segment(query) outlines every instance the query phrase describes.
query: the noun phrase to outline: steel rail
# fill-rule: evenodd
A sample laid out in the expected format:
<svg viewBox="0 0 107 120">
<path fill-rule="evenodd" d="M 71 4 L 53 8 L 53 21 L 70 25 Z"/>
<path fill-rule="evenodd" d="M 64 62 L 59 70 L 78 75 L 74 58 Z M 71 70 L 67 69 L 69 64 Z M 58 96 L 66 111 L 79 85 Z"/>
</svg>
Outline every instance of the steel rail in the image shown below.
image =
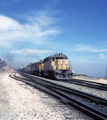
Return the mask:
<svg viewBox="0 0 107 120">
<path fill-rule="evenodd" d="M 53 83 L 49 81 L 43 81 L 42 79 L 38 78 L 36 79 L 38 79 L 44 82 L 47 82 L 45 83 L 41 83 L 44 85 L 53 87 L 57 89 L 63 90 L 67 92 L 71 93 L 75 95 L 77 95 L 81 97 L 85 98 L 91 101 L 93 101 L 98 104 L 99 103 L 105 105 L 107 105 L 107 100 L 103 98 L 99 97 L 95 95 L 94 95 L 81 91 L 71 88 L 67 87 L 54 83 Z M 34 80 L 36 78 L 34 77 L 34 79 L 33 79 L 32 80 L 33 76 L 32 77 L 27 75 L 27 77 L 33 81 L 34 82 L 36 81 Z M 26 76 L 26 75 L 25 74 L 25 76 Z M 39 81 L 38 82 L 39 84 Z M 50 84 L 47 84 L 48 83 Z"/>
<path fill-rule="evenodd" d="M 62 92 L 60 92 L 60 91 L 48 86 L 47 88 L 52 91 L 50 92 L 51 91 L 46 91 L 50 94 L 55 96 L 53 97 L 57 97 L 58 99 L 62 99 L 66 100 L 69 105 L 72 106 L 77 109 L 81 111 L 87 115 L 97 120 L 100 119 L 98 120 L 103 120 L 107 119 L 107 114 L 104 113 L 89 106 L 71 97 L 67 95 Z M 23 77 L 22 79 L 24 79 Z M 41 85 L 43 85 L 42 83 Z M 35 86 L 34 84 L 33 86 Z M 40 89 L 42 89 L 41 87 Z M 45 86 L 46 88 L 46 85 Z"/>
<path fill-rule="evenodd" d="M 71 79 L 75 81 L 76 81 L 80 80 L 78 81 L 85 82 L 83 81 L 88 82 L 95 84 L 102 85 L 103 86 L 107 86 L 107 84 L 95 82 L 96 81 L 89 81 L 88 79 L 88 81 L 80 79 Z"/>
<path fill-rule="evenodd" d="M 81 85 L 81 86 L 86 86 L 86 87 L 94 88 L 94 89 L 98 89 L 98 90 L 104 90 L 104 91 L 107 91 L 107 85 L 102 83 L 96 83 L 96 82 L 92 82 L 92 81 L 85 81 L 85 80 L 81 80 L 81 79 L 78 80 L 78 79 L 72 79 L 72 80 L 71 79 L 70 80 L 58 80 L 58 81 L 62 81 L 62 82 L 74 83 L 74 84 Z M 22 74 L 26 74 L 26 73 L 18 72 Z M 40 76 L 37 76 L 39 80 Z M 34 75 L 31 75 L 33 77 Z M 28 74 L 27 74 L 28 75 Z M 30 74 L 29 75 L 30 75 Z M 45 78 L 46 79 L 46 78 Z"/>
<path fill-rule="evenodd" d="M 52 90 L 58 94 L 59 94 L 66 99 L 67 103 L 70 105 L 83 112 L 87 115 L 97 120 L 103 120 L 107 119 L 107 114 L 104 113 L 96 109 L 94 109 L 94 108 L 87 105 L 71 97 L 67 95 L 62 92 L 60 92 L 60 91 L 50 87 L 47 87 Z"/>
<path fill-rule="evenodd" d="M 107 100 L 103 98 L 99 97 L 98 96 L 87 93 L 77 90 L 70 88 L 59 85 L 60 86 L 50 85 L 46 85 L 46 86 L 60 90 L 64 91 L 68 93 L 73 93 L 71 94 L 77 95 L 81 97 L 85 98 L 91 101 L 93 101 L 98 104 L 99 103 L 107 106 Z"/>
<path fill-rule="evenodd" d="M 64 82 L 73 83 L 79 85 L 85 86 L 97 89 L 102 90 L 103 90 L 107 91 L 107 85 L 102 83 L 98 83 L 89 81 L 81 80 L 73 79 L 71 80 L 65 80 L 67 81 L 61 80 Z"/>
</svg>

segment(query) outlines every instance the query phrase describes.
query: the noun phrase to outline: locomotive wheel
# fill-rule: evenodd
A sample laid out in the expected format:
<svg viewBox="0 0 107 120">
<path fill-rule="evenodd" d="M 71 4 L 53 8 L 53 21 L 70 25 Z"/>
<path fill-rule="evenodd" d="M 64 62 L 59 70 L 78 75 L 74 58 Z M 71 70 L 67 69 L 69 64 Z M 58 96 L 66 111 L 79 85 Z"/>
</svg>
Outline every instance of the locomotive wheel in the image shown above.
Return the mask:
<svg viewBox="0 0 107 120">
<path fill-rule="evenodd" d="M 54 73 L 52 72 L 48 72 L 49 78 L 54 78 Z"/>
<path fill-rule="evenodd" d="M 41 75 L 42 76 L 44 76 L 44 72 L 42 70 Z"/>
</svg>

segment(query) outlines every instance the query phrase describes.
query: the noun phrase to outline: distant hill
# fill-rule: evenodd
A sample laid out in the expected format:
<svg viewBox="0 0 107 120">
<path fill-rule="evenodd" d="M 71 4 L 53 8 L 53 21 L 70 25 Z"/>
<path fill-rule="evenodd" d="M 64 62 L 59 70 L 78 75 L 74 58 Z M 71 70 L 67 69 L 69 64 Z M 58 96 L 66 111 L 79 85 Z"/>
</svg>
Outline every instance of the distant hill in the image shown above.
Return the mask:
<svg viewBox="0 0 107 120">
<path fill-rule="evenodd" d="M 4 62 L 6 61 L 2 61 L 0 58 L 0 73 L 5 73 L 14 72 L 14 70 L 8 67 L 8 65 Z"/>
</svg>

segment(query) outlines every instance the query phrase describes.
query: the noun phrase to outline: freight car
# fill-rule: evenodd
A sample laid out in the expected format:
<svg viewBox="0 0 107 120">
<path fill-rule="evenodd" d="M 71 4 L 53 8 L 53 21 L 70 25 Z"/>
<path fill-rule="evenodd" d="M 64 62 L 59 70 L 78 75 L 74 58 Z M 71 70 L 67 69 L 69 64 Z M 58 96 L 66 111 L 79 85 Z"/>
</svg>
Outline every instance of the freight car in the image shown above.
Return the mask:
<svg viewBox="0 0 107 120">
<path fill-rule="evenodd" d="M 43 76 L 47 76 L 51 78 L 62 79 L 71 79 L 73 74 L 72 68 L 70 66 L 68 61 L 68 57 L 65 55 L 61 53 L 57 54 L 55 54 L 45 58 L 44 60 L 40 60 L 39 62 L 31 63 L 25 68 L 24 69 L 23 71 L 31 74 Z"/>
</svg>

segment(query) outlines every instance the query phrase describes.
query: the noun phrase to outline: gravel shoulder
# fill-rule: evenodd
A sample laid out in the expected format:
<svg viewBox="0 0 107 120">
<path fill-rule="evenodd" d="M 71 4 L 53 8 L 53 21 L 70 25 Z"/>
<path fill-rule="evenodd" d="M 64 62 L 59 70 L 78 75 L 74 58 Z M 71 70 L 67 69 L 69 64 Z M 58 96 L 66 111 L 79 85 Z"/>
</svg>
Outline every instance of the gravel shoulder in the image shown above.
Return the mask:
<svg viewBox="0 0 107 120">
<path fill-rule="evenodd" d="M 29 86 L 24 84 L 24 83 L 17 81 L 14 80 L 8 77 L 8 74 L 0 74 L 0 107 L 0 120 L 46 120 L 44 119 L 50 120 L 50 119 L 54 120 L 56 119 L 61 120 L 65 120 L 65 117 L 59 112 L 52 112 L 52 110 L 46 105 L 41 101 L 41 95 L 44 96 L 43 93 L 42 93 L 35 89 L 35 90 Z"/>
<path fill-rule="evenodd" d="M 0 74 L 0 120 L 76 120 L 80 119 L 87 120 L 91 120 L 91 119 L 80 112 L 71 107 L 69 107 L 66 105 L 61 104 L 60 102 L 44 93 L 20 81 L 17 81 L 9 77 L 9 74 Z"/>
<path fill-rule="evenodd" d="M 88 77 L 82 76 L 73 76 L 73 79 L 77 79 L 80 80 L 78 79 L 82 80 L 80 79 L 87 81 L 99 83 L 107 84 L 107 80 L 105 79 L 100 79 Z"/>
</svg>

